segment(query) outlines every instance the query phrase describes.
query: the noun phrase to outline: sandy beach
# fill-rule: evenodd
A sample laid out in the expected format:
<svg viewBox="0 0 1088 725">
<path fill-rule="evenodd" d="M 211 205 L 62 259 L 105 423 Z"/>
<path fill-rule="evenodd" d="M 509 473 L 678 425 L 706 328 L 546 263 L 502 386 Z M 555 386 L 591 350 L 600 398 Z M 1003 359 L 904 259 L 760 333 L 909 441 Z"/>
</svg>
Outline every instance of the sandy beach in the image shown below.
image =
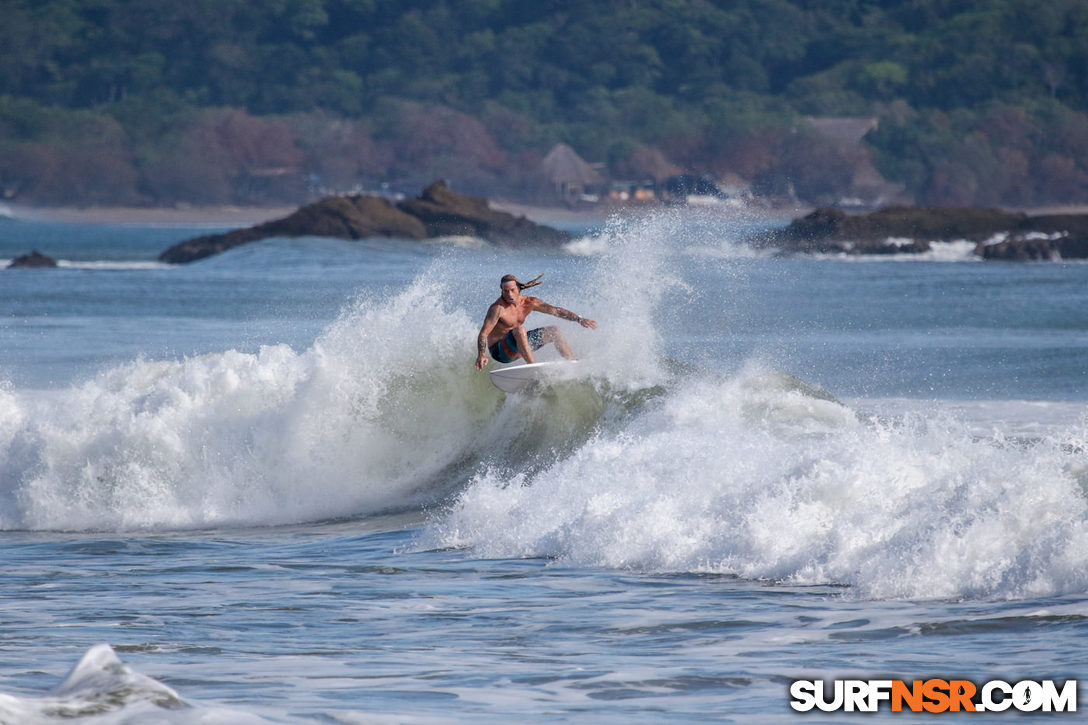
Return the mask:
<svg viewBox="0 0 1088 725">
<path fill-rule="evenodd" d="M 79 224 L 100 224 L 109 225 L 248 226 L 287 216 L 298 209 L 293 206 L 259 207 L 235 206 L 122 207 L 37 207 L 0 203 L 0 217 L 7 216 L 18 219 Z M 600 224 L 618 210 L 614 208 L 576 209 L 544 207 L 506 201 L 491 201 L 492 208 L 547 224 Z"/>
<path fill-rule="evenodd" d="M 124 225 L 231 226 L 248 226 L 285 216 L 295 211 L 296 207 L 193 206 L 161 207 L 33 207 L 7 204 L 0 206 L 0 215 L 25 220 L 82 224 Z"/>
</svg>

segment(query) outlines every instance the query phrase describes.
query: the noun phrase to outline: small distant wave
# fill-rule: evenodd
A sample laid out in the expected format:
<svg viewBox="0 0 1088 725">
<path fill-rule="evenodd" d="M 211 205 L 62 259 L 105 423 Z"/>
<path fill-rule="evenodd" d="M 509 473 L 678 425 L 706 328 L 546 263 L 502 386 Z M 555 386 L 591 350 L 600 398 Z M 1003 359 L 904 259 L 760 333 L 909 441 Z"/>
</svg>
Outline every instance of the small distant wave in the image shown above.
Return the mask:
<svg viewBox="0 0 1088 725">
<path fill-rule="evenodd" d="M 923 252 L 899 252 L 879 254 L 858 254 L 836 253 L 812 254 L 813 258 L 860 263 L 899 263 L 920 262 L 973 263 L 985 261 L 975 253 L 976 243 L 966 240 L 944 242 L 931 242 L 929 251 Z M 905 243 L 912 240 L 901 240 Z M 896 239 L 888 241 L 894 243 Z"/>
<path fill-rule="evenodd" d="M 263 719 L 249 713 L 217 707 L 200 706 L 184 701 L 173 689 L 124 665 L 110 646 L 102 643 L 88 650 L 61 685 L 45 696 L 16 696 L 0 693 L 0 722 L 45 724 L 88 720 L 92 718 L 96 722 L 151 722 L 179 725 L 213 722 L 252 723 L 268 723 Z"/>
<path fill-rule="evenodd" d="M 1036 232 L 1029 232 L 1018 236 L 1025 240 L 1036 240 L 1055 241 L 1067 236 L 1067 232 L 1056 232 L 1052 233 Z M 984 246 L 991 246 L 999 244 L 1009 240 L 1012 235 L 1010 232 L 1000 232 L 980 242 Z"/>
<path fill-rule="evenodd" d="M 177 266 L 150 260 L 129 261 L 117 260 L 62 260 L 56 260 L 58 268 L 92 270 L 129 271 L 158 270 L 175 269 Z M 0 259 L 0 269 L 7 268 L 14 259 Z"/>
<path fill-rule="evenodd" d="M 98 270 L 115 270 L 119 271 L 132 270 L 152 270 L 175 269 L 176 265 L 150 260 L 130 261 L 96 260 L 85 261 L 57 260 L 57 267 L 75 269 Z"/>
</svg>

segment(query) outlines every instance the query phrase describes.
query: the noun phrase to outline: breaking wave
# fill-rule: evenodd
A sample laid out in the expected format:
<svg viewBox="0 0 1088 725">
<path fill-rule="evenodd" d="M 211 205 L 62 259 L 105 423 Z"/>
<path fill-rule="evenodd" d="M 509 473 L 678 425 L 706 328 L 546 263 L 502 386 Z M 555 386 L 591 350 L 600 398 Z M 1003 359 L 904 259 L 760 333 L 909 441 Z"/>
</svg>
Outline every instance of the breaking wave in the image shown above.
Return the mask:
<svg viewBox="0 0 1088 725">
<path fill-rule="evenodd" d="M 878 418 L 784 372 L 756 362 L 734 373 L 713 373 L 668 359 L 662 335 L 689 289 L 674 267 L 681 224 L 664 214 L 633 223 L 613 223 L 596 238 L 587 271 L 584 313 L 602 322 L 595 333 L 572 330 L 586 376 L 533 395 L 503 395 L 471 366 L 478 320 L 466 312 L 440 261 L 395 296 L 362 296 L 303 351 L 276 344 L 252 353 L 228 351 L 175 361 L 136 360 L 61 391 L 0 390 L 0 528 L 7 530 L 162 530 L 310 522 L 398 511 L 419 512 L 421 547 L 462 547 L 480 557 L 548 557 L 567 565 L 668 572 L 701 572 L 804 585 L 844 585 L 853 595 L 880 598 L 1013 598 L 1088 591 L 1088 421 L 1062 422 L 1029 439 L 1014 436 L 1000 421 L 983 434 L 957 416 L 911 412 Z M 679 252 L 698 253 L 702 243 L 696 234 Z"/>
</svg>

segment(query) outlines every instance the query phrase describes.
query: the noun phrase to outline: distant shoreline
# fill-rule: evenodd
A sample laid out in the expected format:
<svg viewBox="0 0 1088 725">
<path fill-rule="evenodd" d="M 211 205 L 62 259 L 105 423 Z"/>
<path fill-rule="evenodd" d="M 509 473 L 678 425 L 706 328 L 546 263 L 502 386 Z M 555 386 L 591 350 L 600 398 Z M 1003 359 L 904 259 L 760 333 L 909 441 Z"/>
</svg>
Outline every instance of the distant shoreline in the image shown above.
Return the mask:
<svg viewBox="0 0 1088 725">
<path fill-rule="evenodd" d="M 208 226 L 251 226 L 290 215 L 306 204 L 301 202 L 298 206 L 182 205 L 172 207 L 80 206 L 34 206 L 0 202 L 0 219 L 5 216 L 32 221 L 84 224 L 121 225 Z M 528 219 L 536 223 L 564 227 L 598 227 L 615 215 L 640 215 L 664 208 L 659 204 L 642 204 L 604 203 L 573 208 L 564 206 L 546 206 L 499 198 L 488 198 L 491 208 Z M 799 204 L 791 207 L 767 208 L 756 206 L 744 209 L 742 213 L 787 220 L 801 216 L 811 211 L 813 207 Z M 714 206 L 693 206 L 691 209 L 714 212 Z M 722 207 L 723 212 L 734 215 L 738 210 L 734 207 Z"/>
<path fill-rule="evenodd" d="M 238 206 L 232 205 L 157 207 L 94 206 L 90 207 L 37 207 L 0 203 L 0 215 L 22 220 L 80 224 L 174 226 L 249 226 L 284 217 L 297 210 L 298 206 Z M 645 212 L 643 207 L 606 206 L 576 209 L 540 206 L 504 200 L 489 200 L 492 208 L 528 218 L 534 222 L 562 226 L 600 226 L 615 214 Z M 1009 208 L 1005 211 L 1025 213 L 1030 216 L 1057 214 L 1088 214 L 1088 205 L 1056 205 L 1036 208 Z M 790 218 L 802 216 L 812 208 L 799 206 L 793 209 L 759 210 L 768 216 Z"/>
<path fill-rule="evenodd" d="M 111 206 L 77 207 L 34 207 L 14 205 L 6 205 L 13 218 L 33 221 L 81 224 L 122 225 L 231 226 L 247 226 L 287 215 L 295 211 L 296 207 L 197 206 L 171 207 L 115 207 Z"/>
<path fill-rule="evenodd" d="M 0 216 L 6 216 L 3 211 L 9 211 L 12 218 L 35 221 L 85 224 L 120 225 L 235 226 L 248 226 L 288 216 L 302 206 L 243 206 L 223 205 L 207 206 L 151 207 L 98 206 L 86 207 L 36 207 L 7 204 L 1 204 Z M 570 209 L 559 207 L 543 207 L 513 202 L 490 200 L 492 208 L 545 223 L 550 221 L 565 224 L 597 224 L 606 221 L 618 209 Z"/>
<path fill-rule="evenodd" d="M 0 203 L 0 215 L 31 221 L 83 224 L 120 225 L 213 226 L 249 226 L 288 216 L 302 206 L 235 206 L 231 205 L 160 207 L 95 206 L 89 207 L 60 206 L 56 207 L 35 207 Z M 621 209 L 607 208 L 570 209 L 561 207 L 545 207 L 507 201 L 489 200 L 492 208 L 512 214 L 526 217 L 535 222 L 548 224 L 592 226 L 602 224 Z"/>
</svg>

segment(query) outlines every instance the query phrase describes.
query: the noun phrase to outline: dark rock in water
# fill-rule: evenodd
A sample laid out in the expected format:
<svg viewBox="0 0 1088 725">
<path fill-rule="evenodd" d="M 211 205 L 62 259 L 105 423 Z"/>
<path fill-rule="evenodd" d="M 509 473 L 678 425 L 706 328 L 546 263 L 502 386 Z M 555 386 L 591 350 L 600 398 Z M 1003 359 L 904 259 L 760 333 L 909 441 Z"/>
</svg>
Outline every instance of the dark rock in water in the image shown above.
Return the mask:
<svg viewBox="0 0 1088 725">
<path fill-rule="evenodd" d="M 985 259 L 1007 261 L 1052 261 L 1055 257 L 1055 251 L 1050 240 L 1046 238 L 1028 238 L 1018 235 L 992 244 L 979 243 L 976 247 L 975 253 Z"/>
<path fill-rule="evenodd" d="M 980 241 L 1010 228 L 1014 228 L 1027 217 L 1023 214 L 990 209 L 964 208 L 933 208 L 889 207 L 859 218 L 857 225 L 868 239 L 895 237 L 930 242 L 960 240 Z"/>
<path fill-rule="evenodd" d="M 1058 241 L 1058 249 L 1062 259 L 1088 259 L 1088 234 L 1071 234 Z"/>
<path fill-rule="evenodd" d="M 420 239 L 426 236 L 424 227 L 418 220 L 402 212 L 386 199 L 379 197 L 358 195 L 347 197 L 334 197 L 302 208 L 283 220 L 268 223 L 266 231 L 270 231 L 277 236 L 316 236 L 349 239 L 360 239 L 372 237 L 395 237 L 413 239 Z"/>
<path fill-rule="evenodd" d="M 1056 214 L 1052 215 L 1042 215 L 1026 217 L 1018 228 L 1025 232 L 1034 232 L 1046 234 L 1059 234 L 1082 237 L 1088 237 L 1088 215 L 1080 214 Z"/>
<path fill-rule="evenodd" d="M 23 255 L 15 258 L 9 263 L 8 268 L 48 268 L 57 266 L 56 260 L 35 250 L 29 254 Z"/>
<path fill-rule="evenodd" d="M 932 242 L 962 240 L 977 242 L 976 253 L 986 259 L 1022 260 L 1042 260 L 1088 258 L 1088 215 L 1044 215 L 1036 216 L 990 209 L 889 207 L 866 215 L 849 215 L 835 208 L 819 208 L 762 241 L 787 252 L 812 252 L 858 254 L 918 253 L 928 251 Z"/>
<path fill-rule="evenodd" d="M 415 239 L 452 235 L 473 235 L 501 245 L 557 245 L 570 240 L 570 234 L 536 224 L 527 219 L 491 209 L 486 199 L 464 196 L 451 191 L 442 182 L 435 182 L 425 189 L 419 198 L 395 204 L 381 197 L 361 195 L 328 198 L 301 208 L 287 217 L 244 229 L 200 237 L 182 242 L 164 251 L 159 258 L 164 262 L 183 263 L 201 259 L 240 245 L 272 237 L 320 236 L 354 240 L 377 237 Z"/>
<path fill-rule="evenodd" d="M 889 207 L 864 215 L 849 215 L 836 208 L 821 208 L 792 223 L 772 237 L 769 242 L 788 251 L 838 251 L 857 254 L 914 253 L 929 251 L 931 241 L 966 239 L 977 242 L 1016 227 L 1025 215 L 986 209 Z"/>
<path fill-rule="evenodd" d="M 991 244 L 980 243 L 976 248 L 976 254 L 988 260 L 1007 261 L 1055 261 L 1065 259 L 1088 259 L 1088 235 L 1056 232 L 1048 235 L 1036 232 L 1025 234 L 1021 233 L 1013 234 L 1002 240 Z"/>
<path fill-rule="evenodd" d="M 419 220 L 401 211 L 388 200 L 380 197 L 361 195 L 328 198 L 301 208 L 289 216 L 250 227 L 219 234 L 207 235 L 184 241 L 168 249 L 160 255 L 159 260 L 172 263 L 190 262 L 217 254 L 237 246 L 272 237 L 316 236 L 346 239 L 359 239 L 375 237 L 391 237 L 411 239 L 421 239 L 427 236 L 425 227 Z"/>
<path fill-rule="evenodd" d="M 979 243 L 975 252 L 985 259 L 1005 261 L 1052 261 L 1064 259 L 1088 259 L 1088 215 L 1061 214 L 1057 215 L 1042 215 L 1025 217 L 1005 238 L 991 243 Z"/>
<path fill-rule="evenodd" d="M 431 237 L 467 235 L 483 238 L 493 243 L 506 246 L 523 245 L 559 245 L 571 240 L 570 234 L 532 222 L 526 218 L 491 209 L 487 200 L 483 198 L 465 196 L 454 193 L 442 182 L 435 182 L 426 188 L 419 198 L 400 202 L 398 208 L 418 219 L 426 225 L 427 235 Z"/>
</svg>

